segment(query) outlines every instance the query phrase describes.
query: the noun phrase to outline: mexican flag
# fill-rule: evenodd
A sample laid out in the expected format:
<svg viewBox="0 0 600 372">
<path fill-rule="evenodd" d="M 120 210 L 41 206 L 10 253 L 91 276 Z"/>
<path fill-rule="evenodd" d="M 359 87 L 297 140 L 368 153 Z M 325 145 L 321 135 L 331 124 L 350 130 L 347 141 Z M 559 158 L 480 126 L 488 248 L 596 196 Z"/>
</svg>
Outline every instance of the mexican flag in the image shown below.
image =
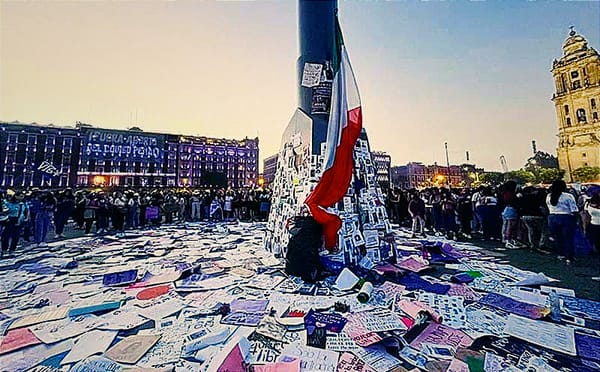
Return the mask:
<svg viewBox="0 0 600 372">
<path fill-rule="evenodd" d="M 326 150 L 323 173 L 315 188 L 305 201 L 313 217 L 323 228 L 325 246 L 329 251 L 337 246 L 337 233 L 342 223 L 339 216 L 326 210 L 341 200 L 346 193 L 353 175 L 353 150 L 362 128 L 362 116 L 360 98 L 355 78 L 343 40 L 339 22 L 336 17 L 336 33 L 332 65 L 334 72 L 330 113 L 326 143 Z"/>
</svg>

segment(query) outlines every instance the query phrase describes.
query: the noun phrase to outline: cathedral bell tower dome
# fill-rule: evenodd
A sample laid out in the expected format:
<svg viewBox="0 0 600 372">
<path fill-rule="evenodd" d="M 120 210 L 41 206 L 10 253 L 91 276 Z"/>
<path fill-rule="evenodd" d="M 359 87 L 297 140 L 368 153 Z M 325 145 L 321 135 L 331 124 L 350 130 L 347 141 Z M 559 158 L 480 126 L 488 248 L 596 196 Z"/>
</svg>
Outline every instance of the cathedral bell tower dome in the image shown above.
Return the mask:
<svg viewBox="0 0 600 372">
<path fill-rule="evenodd" d="M 587 40 L 582 36 L 576 33 L 576 32 L 572 26 L 570 31 L 569 36 L 565 41 L 563 45 L 563 55 L 566 56 L 580 52 L 586 51 L 588 49 L 587 44 Z"/>
</svg>

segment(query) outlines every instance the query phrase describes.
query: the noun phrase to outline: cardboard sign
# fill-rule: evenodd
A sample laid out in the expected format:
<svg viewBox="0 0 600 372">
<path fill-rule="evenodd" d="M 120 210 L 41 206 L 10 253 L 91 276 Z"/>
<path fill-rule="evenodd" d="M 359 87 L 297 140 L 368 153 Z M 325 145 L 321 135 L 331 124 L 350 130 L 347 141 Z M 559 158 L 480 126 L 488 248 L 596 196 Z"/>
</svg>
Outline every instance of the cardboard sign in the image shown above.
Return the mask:
<svg viewBox="0 0 600 372">
<path fill-rule="evenodd" d="M 131 364 L 137 363 L 156 343 L 160 339 L 161 335 L 133 335 L 124 339 L 108 350 L 105 354 L 110 359 L 120 363 Z"/>
<path fill-rule="evenodd" d="M 468 335 L 461 331 L 438 323 L 431 323 L 409 344 L 415 349 L 420 350 L 422 343 L 426 343 L 451 346 L 455 349 L 459 347 L 465 347 L 470 346 L 473 341 Z"/>
<path fill-rule="evenodd" d="M 315 312 L 312 308 L 304 318 L 304 323 L 307 330 L 311 327 L 315 327 L 318 322 L 323 325 L 327 331 L 337 333 L 341 332 L 348 320 L 342 316 L 335 313 L 327 313 Z"/>
<path fill-rule="evenodd" d="M 0 354 L 4 354 L 29 346 L 39 344 L 42 342 L 27 328 L 20 328 L 18 329 L 11 330 L 1 339 L 0 346 Z"/>
<path fill-rule="evenodd" d="M 92 330 L 82 335 L 68 354 L 61 360 L 61 365 L 74 363 L 84 359 L 92 355 L 102 353 L 107 350 L 107 349 L 117 335 L 117 331 L 108 331 Z"/>
<path fill-rule="evenodd" d="M 489 293 L 482 297 L 478 302 L 482 304 L 496 308 L 518 315 L 533 319 L 539 319 L 549 314 L 551 309 L 514 300 L 508 297 L 495 293 Z"/>
<path fill-rule="evenodd" d="M 350 353 L 346 352 L 340 356 L 337 367 L 337 371 L 342 372 L 377 372 L 367 365 L 363 360 L 356 356 Z"/>
<path fill-rule="evenodd" d="M 540 346 L 571 355 L 576 356 L 575 333 L 573 328 L 546 322 L 537 321 L 521 317 L 511 314 L 508 319 L 506 324 L 505 333 L 512 336 Z"/>
<path fill-rule="evenodd" d="M 102 281 L 104 286 L 117 286 L 129 284 L 133 283 L 137 280 L 138 270 L 135 269 L 119 272 L 105 274 Z"/>
</svg>

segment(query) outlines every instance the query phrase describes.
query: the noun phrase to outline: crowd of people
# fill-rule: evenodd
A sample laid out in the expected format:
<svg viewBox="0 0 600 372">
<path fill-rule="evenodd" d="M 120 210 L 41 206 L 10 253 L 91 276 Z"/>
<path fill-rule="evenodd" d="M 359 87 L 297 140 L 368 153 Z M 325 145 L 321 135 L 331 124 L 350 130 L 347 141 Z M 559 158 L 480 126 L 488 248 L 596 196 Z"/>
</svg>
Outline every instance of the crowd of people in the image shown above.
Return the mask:
<svg viewBox="0 0 600 372">
<path fill-rule="evenodd" d="M 520 187 L 512 180 L 496 187 L 486 186 L 475 188 L 432 188 L 403 190 L 391 189 L 386 192 L 386 207 L 391 221 L 411 228 L 413 236 L 444 235 L 450 239 L 477 239 L 501 241 L 506 249 L 528 248 L 554 254 L 567 263 L 574 262 L 577 243 L 587 245 L 589 251 L 600 252 L 600 187 L 591 187 L 586 190 L 569 189 L 564 181 L 558 180 L 548 189 L 534 186 Z M 267 220 L 271 202 L 271 191 L 264 189 L 177 190 L 173 189 L 149 190 L 56 190 L 34 190 L 26 192 L 9 190 L 1 196 L 0 224 L 2 256 L 13 255 L 20 240 L 45 247 L 52 229 L 57 239 L 63 238 L 65 226 L 71 221 L 86 234 L 104 234 L 112 231 L 121 237 L 127 229 L 135 229 L 167 223 L 195 221 Z"/>
<path fill-rule="evenodd" d="M 600 249 L 600 187 L 594 186 L 579 191 L 568 187 L 564 181 L 558 179 L 548 188 L 533 186 L 519 187 L 515 181 L 509 181 L 496 187 L 484 186 L 472 189 L 427 188 L 420 190 L 413 189 L 409 190 L 391 189 L 386 195 L 386 205 L 391 221 L 411 227 L 413 236 L 427 236 L 426 232 L 437 235 L 444 235 L 450 239 L 471 239 L 475 237 L 486 240 L 494 240 L 501 241 L 506 249 L 515 249 L 528 248 L 546 253 L 553 253 L 568 264 L 575 260 L 575 245 L 582 245 L 588 253 L 598 253 Z"/>
<path fill-rule="evenodd" d="M 8 190 L 0 196 L 0 220 L 2 257 L 13 255 L 20 240 L 42 247 L 46 246 L 53 227 L 56 239 L 64 238 L 65 226 L 72 220 L 76 229 L 84 230 L 87 235 L 108 233 L 111 229 L 119 237 L 123 236 L 126 229 L 135 229 L 167 223 L 177 223 L 201 221 L 220 221 L 237 220 L 264 221 L 268 216 L 271 200 L 271 192 L 265 189 L 176 190 L 165 189 L 157 190 L 77 190 L 67 189 L 54 191 L 33 189 L 29 191 Z"/>
</svg>

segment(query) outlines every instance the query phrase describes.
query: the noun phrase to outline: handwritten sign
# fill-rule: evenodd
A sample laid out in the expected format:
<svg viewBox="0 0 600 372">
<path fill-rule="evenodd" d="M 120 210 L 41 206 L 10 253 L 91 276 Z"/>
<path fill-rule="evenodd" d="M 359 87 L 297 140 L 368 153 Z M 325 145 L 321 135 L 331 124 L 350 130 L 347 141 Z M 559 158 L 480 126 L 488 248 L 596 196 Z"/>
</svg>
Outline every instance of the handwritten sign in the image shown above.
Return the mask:
<svg viewBox="0 0 600 372">
<path fill-rule="evenodd" d="M 375 372 L 375 370 L 368 366 L 363 360 L 356 356 L 350 353 L 346 352 L 340 356 L 337 367 L 337 372 Z"/>
<path fill-rule="evenodd" d="M 322 64 L 310 63 L 305 63 L 304 65 L 301 85 L 304 87 L 314 87 L 319 85 L 322 72 L 323 66 Z"/>
<path fill-rule="evenodd" d="M 320 349 L 308 346 L 296 344 L 290 344 L 284 349 L 280 358 L 280 361 L 284 360 L 284 356 L 296 358 L 299 358 L 301 366 L 300 371 L 305 372 L 319 371 L 332 372 L 336 372 L 336 370 L 339 354 L 333 351 Z"/>
<path fill-rule="evenodd" d="M 479 300 L 479 303 L 496 308 L 498 308 L 514 314 L 534 319 L 539 319 L 549 314 L 550 309 L 514 300 L 509 297 L 494 293 L 489 293 Z"/>
<path fill-rule="evenodd" d="M 510 314 L 506 324 L 505 333 L 512 336 L 526 341 L 530 343 L 575 356 L 576 355 L 575 336 L 574 329 L 569 327 L 559 325 L 547 322 L 536 321 Z"/>
<path fill-rule="evenodd" d="M 160 338 L 160 335 L 133 335 L 124 339 L 108 350 L 105 355 L 116 362 L 128 364 L 134 364 L 153 347 Z"/>
<path fill-rule="evenodd" d="M 357 351 L 361 349 L 348 335 L 342 332 L 343 333 L 328 333 L 326 340 L 326 349 L 329 350 L 341 352 L 347 351 L 349 352 L 353 352 Z"/>
<path fill-rule="evenodd" d="M 397 359 L 388 353 L 383 346 L 378 345 L 366 348 L 362 348 L 358 351 L 354 353 L 369 366 L 373 369 L 377 371 L 389 371 L 394 370 L 401 365 L 401 361 Z"/>
<path fill-rule="evenodd" d="M 459 347 L 468 347 L 473 341 L 468 335 L 461 331 L 438 323 L 431 323 L 409 344 L 415 349 L 420 350 L 421 344 L 425 342 L 434 344 L 450 346 L 456 350 Z"/>
<path fill-rule="evenodd" d="M 229 314 L 221 320 L 221 324 L 241 325 L 246 326 L 257 326 L 260 322 L 262 318 L 267 314 L 263 312 L 254 313 L 250 313 L 239 311 L 237 312 L 233 312 Z"/>
<path fill-rule="evenodd" d="M 82 335 L 69 353 L 65 356 L 61 362 L 61 365 L 77 362 L 86 358 L 92 355 L 102 353 L 106 350 L 117 335 L 117 331 L 107 331 L 93 330 Z"/>
<path fill-rule="evenodd" d="M 600 362 L 600 337 L 580 333 L 576 333 L 575 338 L 577 351 L 577 355 L 583 358 L 590 359 Z"/>
<path fill-rule="evenodd" d="M 310 327 L 315 327 L 317 323 L 324 324 L 327 331 L 337 333 L 341 332 L 347 322 L 346 318 L 340 315 L 333 313 L 326 313 L 316 312 L 311 309 L 307 315 L 304 318 L 305 327 L 308 329 Z"/>
<path fill-rule="evenodd" d="M 0 354 L 11 352 L 31 345 L 39 344 L 42 342 L 27 328 L 21 328 L 19 329 L 11 330 L 1 339 L 0 348 Z"/>
</svg>

